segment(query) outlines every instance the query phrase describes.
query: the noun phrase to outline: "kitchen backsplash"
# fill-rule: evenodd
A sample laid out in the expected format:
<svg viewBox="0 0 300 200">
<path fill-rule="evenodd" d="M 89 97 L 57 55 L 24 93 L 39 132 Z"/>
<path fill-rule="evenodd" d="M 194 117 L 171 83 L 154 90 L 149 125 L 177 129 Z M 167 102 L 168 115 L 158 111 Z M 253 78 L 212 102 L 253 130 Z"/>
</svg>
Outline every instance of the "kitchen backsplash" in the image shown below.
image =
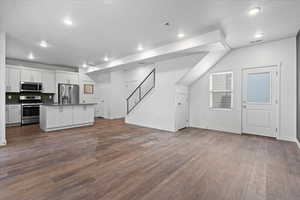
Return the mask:
<svg viewBox="0 0 300 200">
<path fill-rule="evenodd" d="M 19 103 L 19 99 L 20 93 L 6 93 L 6 104 L 17 104 Z"/>
<path fill-rule="evenodd" d="M 19 100 L 20 95 L 25 95 L 21 93 L 6 93 L 6 104 L 16 104 L 20 103 Z M 38 93 L 40 94 L 32 93 L 26 93 L 26 95 L 41 95 L 42 99 L 42 102 L 45 104 L 53 104 L 54 102 L 54 94 Z"/>
</svg>

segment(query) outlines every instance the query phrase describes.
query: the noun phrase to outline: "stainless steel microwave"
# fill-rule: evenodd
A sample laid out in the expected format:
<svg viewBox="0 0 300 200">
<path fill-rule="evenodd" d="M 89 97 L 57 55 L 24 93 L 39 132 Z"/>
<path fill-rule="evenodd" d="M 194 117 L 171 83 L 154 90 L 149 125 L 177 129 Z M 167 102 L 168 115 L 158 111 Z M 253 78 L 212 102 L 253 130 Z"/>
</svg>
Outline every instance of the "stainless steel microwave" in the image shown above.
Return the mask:
<svg viewBox="0 0 300 200">
<path fill-rule="evenodd" d="M 32 82 L 20 82 L 20 91 L 23 92 L 42 92 L 43 88 L 42 87 L 42 83 Z"/>
</svg>

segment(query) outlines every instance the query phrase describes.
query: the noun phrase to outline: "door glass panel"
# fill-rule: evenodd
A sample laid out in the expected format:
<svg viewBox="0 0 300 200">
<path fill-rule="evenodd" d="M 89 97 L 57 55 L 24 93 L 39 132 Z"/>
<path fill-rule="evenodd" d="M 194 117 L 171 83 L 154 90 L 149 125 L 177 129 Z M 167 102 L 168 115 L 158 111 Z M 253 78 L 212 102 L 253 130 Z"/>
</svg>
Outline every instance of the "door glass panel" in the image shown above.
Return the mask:
<svg viewBox="0 0 300 200">
<path fill-rule="evenodd" d="M 247 85 L 247 102 L 250 103 L 270 103 L 270 73 L 268 72 L 264 73 L 262 73 L 248 74 Z"/>
</svg>

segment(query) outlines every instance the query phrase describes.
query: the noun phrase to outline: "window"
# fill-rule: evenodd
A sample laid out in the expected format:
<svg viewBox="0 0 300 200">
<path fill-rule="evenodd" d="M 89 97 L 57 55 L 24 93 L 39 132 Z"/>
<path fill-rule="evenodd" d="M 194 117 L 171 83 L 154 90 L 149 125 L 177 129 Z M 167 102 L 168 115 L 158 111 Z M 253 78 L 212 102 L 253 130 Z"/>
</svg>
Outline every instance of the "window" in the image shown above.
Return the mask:
<svg viewBox="0 0 300 200">
<path fill-rule="evenodd" d="M 220 73 L 214 73 L 210 75 L 210 92 L 209 90 L 210 96 L 210 106 L 211 108 L 222 109 L 231 109 L 232 107 L 233 79 L 233 73 L 231 72 L 224 72 Z"/>
</svg>

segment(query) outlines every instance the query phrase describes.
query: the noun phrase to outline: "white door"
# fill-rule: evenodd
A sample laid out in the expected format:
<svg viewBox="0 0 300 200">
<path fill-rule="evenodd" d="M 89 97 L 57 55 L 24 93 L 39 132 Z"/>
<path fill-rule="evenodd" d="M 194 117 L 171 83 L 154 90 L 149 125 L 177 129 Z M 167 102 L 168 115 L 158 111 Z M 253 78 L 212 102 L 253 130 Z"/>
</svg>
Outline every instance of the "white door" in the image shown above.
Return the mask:
<svg viewBox="0 0 300 200">
<path fill-rule="evenodd" d="M 187 94 L 179 93 L 176 96 L 176 128 L 177 130 L 182 129 L 188 126 L 188 101 Z"/>
<path fill-rule="evenodd" d="M 100 100 L 97 104 L 95 108 L 95 112 L 96 110 L 95 115 L 97 117 L 104 117 L 104 113 L 105 115 L 104 110 L 105 109 L 104 102 L 105 104 L 104 100 Z"/>
<path fill-rule="evenodd" d="M 242 132 L 245 133 L 259 135 L 263 136 L 276 137 L 278 129 L 278 104 L 278 76 L 277 67 L 275 66 L 273 67 L 268 67 L 248 69 L 243 70 L 243 85 L 242 120 Z"/>
</svg>

